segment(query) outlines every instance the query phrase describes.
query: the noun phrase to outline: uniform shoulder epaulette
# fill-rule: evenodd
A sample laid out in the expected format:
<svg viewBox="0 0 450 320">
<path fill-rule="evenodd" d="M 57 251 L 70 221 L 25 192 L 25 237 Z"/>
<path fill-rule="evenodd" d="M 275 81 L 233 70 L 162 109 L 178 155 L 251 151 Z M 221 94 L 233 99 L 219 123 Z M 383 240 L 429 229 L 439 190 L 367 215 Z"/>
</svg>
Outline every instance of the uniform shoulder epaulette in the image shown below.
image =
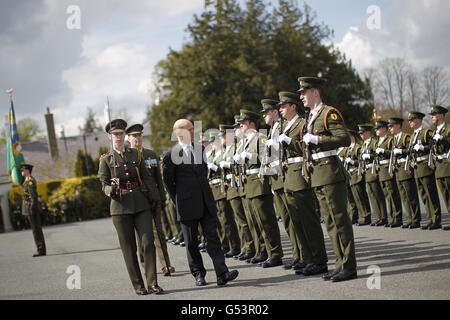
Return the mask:
<svg viewBox="0 0 450 320">
<path fill-rule="evenodd" d="M 394 137 L 389 137 L 387 143 L 388 148 L 392 148 L 389 146 L 392 146 L 393 138 Z"/>
<path fill-rule="evenodd" d="M 424 141 L 426 145 L 428 143 L 427 138 L 427 136 L 432 137 L 433 133 L 433 130 L 429 128 L 427 128 L 426 130 L 425 128 L 424 137 Z"/>
<path fill-rule="evenodd" d="M 410 140 L 410 136 L 409 134 L 405 134 L 403 138 L 403 141 L 402 142 L 404 146 L 408 146 L 406 145 L 408 144 Z"/>
</svg>

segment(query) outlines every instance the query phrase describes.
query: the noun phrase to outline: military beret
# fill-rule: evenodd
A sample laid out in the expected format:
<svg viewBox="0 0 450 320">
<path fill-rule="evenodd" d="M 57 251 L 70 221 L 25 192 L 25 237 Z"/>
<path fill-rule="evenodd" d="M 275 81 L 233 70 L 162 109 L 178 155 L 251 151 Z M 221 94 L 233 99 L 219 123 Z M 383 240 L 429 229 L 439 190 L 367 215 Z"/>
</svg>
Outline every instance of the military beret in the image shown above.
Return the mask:
<svg viewBox="0 0 450 320">
<path fill-rule="evenodd" d="M 262 113 L 266 112 L 265 111 L 278 109 L 278 102 L 277 100 L 269 99 L 264 99 L 260 101 L 263 108 L 260 112 Z"/>
<path fill-rule="evenodd" d="M 359 131 L 357 132 L 360 134 L 366 131 L 371 131 L 373 128 L 373 124 L 369 123 L 365 123 L 367 124 L 359 124 L 358 127 Z"/>
<path fill-rule="evenodd" d="M 143 125 L 139 124 L 134 124 L 126 129 L 126 133 L 129 135 L 135 134 L 142 133 L 144 129 Z"/>
<path fill-rule="evenodd" d="M 403 125 L 402 124 L 404 120 L 401 118 L 397 117 L 393 117 L 389 119 L 388 124 L 389 126 L 397 124 Z"/>
<path fill-rule="evenodd" d="M 437 105 L 431 105 L 431 112 L 429 113 L 430 115 L 437 114 L 446 114 L 448 111 L 448 109 L 444 107 Z"/>
<path fill-rule="evenodd" d="M 245 109 L 241 109 L 240 112 L 240 116 L 239 121 L 249 120 L 257 122 L 258 120 L 259 122 L 261 117 L 258 113 Z"/>
<path fill-rule="evenodd" d="M 315 77 L 311 77 L 303 76 L 304 77 L 299 77 L 298 79 L 300 86 L 299 90 L 296 92 L 301 92 L 308 89 L 315 88 L 321 88 L 325 82 L 325 79 Z"/>
<path fill-rule="evenodd" d="M 232 129 L 235 127 L 232 125 L 221 124 L 219 125 L 219 129 L 221 132 L 225 132 L 227 130 Z"/>
<path fill-rule="evenodd" d="M 33 168 L 33 165 L 29 164 L 26 164 L 24 163 L 20 165 L 20 170 L 25 169 L 30 170 L 30 172 Z"/>
<path fill-rule="evenodd" d="M 386 121 L 381 120 L 377 120 L 375 123 L 374 129 L 377 129 L 383 127 L 388 127 L 388 122 Z"/>
<path fill-rule="evenodd" d="M 107 133 L 124 132 L 127 126 L 127 122 L 125 120 L 121 119 L 114 119 L 105 126 L 105 130 Z"/>
<path fill-rule="evenodd" d="M 417 111 L 410 111 L 408 115 L 408 120 L 419 119 L 423 119 L 425 116 L 426 115 L 422 113 Z"/>
<path fill-rule="evenodd" d="M 277 104 L 280 106 L 284 104 L 293 104 L 300 105 L 300 101 L 298 93 L 295 93 L 284 91 L 280 92 L 279 93 L 279 98 L 280 102 Z"/>
</svg>

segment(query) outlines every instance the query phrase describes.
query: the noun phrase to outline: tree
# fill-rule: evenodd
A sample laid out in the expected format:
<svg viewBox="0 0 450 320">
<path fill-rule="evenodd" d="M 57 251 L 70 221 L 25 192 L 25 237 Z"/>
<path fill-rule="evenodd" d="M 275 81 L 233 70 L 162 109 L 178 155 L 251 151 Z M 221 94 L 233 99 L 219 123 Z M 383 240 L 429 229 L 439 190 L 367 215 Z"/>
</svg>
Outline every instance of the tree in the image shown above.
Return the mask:
<svg viewBox="0 0 450 320">
<path fill-rule="evenodd" d="M 166 58 L 157 64 L 154 75 L 156 91 L 159 101 L 151 109 L 149 113 L 151 124 L 151 145 L 158 153 L 171 145 L 172 122 L 181 117 L 193 120 L 201 120 L 203 130 L 218 127 L 219 123 L 232 123 L 234 115 L 244 108 L 259 112 L 262 98 L 278 98 L 278 91 L 296 91 L 299 86 L 297 79 L 300 75 L 321 76 L 328 80 L 323 100 L 328 104 L 336 107 L 342 112 L 349 127 L 356 127 L 357 123 L 368 120 L 372 111 L 370 90 L 343 55 L 330 45 L 322 44 L 333 35 L 329 28 L 315 22 L 315 16 L 306 4 L 300 9 L 293 1 L 279 0 L 279 6 L 269 12 L 263 0 L 246 0 L 244 11 L 237 0 L 206 1 L 204 11 L 200 16 L 194 15 L 193 21 L 187 27 L 189 41 L 178 51 L 171 50 Z"/>
<path fill-rule="evenodd" d="M 77 152 L 76 161 L 75 159 L 74 173 L 75 177 L 82 177 L 94 174 L 98 171 L 95 171 L 95 164 L 90 154 L 84 154 L 80 148 Z"/>
<path fill-rule="evenodd" d="M 449 78 L 447 72 L 441 67 L 428 67 L 424 69 L 422 74 L 423 78 L 424 91 L 427 105 L 427 110 L 430 104 L 442 104 L 444 105 L 448 103 L 449 95 L 450 94 L 449 87 Z"/>
<path fill-rule="evenodd" d="M 102 129 L 95 118 L 95 113 L 92 109 L 91 107 L 87 107 L 88 111 L 88 114 L 85 120 L 83 127 L 79 127 L 79 130 L 81 134 L 91 133 L 99 131 L 102 131 Z"/>
<path fill-rule="evenodd" d="M 29 117 L 27 117 L 17 121 L 17 129 L 21 143 L 24 142 L 28 142 L 37 140 L 46 139 L 37 121 Z M 8 124 L 6 124 L 1 131 L 0 143 L 5 144 L 8 137 Z"/>
</svg>

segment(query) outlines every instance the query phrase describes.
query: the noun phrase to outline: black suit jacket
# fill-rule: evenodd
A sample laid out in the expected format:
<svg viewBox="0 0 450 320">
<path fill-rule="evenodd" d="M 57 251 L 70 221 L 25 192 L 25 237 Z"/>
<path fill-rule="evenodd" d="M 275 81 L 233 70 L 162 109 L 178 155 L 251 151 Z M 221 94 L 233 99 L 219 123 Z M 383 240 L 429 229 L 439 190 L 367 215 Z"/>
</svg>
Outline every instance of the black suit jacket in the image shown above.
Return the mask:
<svg viewBox="0 0 450 320">
<path fill-rule="evenodd" d="M 200 144 L 194 144 L 195 162 L 191 154 L 187 155 L 178 143 L 164 155 L 163 162 L 163 182 L 169 195 L 176 205 L 177 219 L 181 221 L 196 220 L 201 218 L 206 214 L 217 215 L 217 210 L 213 195 L 207 177 L 208 170 L 204 155 L 204 147 Z"/>
</svg>

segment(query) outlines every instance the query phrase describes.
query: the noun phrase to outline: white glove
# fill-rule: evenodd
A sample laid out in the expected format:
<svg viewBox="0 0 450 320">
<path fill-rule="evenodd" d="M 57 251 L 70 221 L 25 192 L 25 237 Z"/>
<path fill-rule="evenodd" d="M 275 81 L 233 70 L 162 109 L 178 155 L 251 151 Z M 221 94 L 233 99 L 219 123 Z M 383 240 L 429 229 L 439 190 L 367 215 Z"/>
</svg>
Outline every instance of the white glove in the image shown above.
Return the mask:
<svg viewBox="0 0 450 320">
<path fill-rule="evenodd" d="M 269 147 L 271 147 L 275 145 L 276 143 L 274 139 L 269 139 L 266 141 L 266 145 Z"/>
<path fill-rule="evenodd" d="M 396 148 L 394 148 L 393 151 L 395 155 L 401 155 L 402 153 L 402 149 Z"/>
<path fill-rule="evenodd" d="M 285 142 L 288 146 L 291 142 L 292 140 L 293 139 L 289 137 L 283 133 L 284 134 L 281 134 L 278 138 L 278 142 L 280 143 Z"/>
<path fill-rule="evenodd" d="M 234 156 L 233 154 L 233 159 L 235 162 L 239 162 L 241 159 L 241 158 L 240 154 L 235 154 Z"/>
<path fill-rule="evenodd" d="M 345 160 L 346 163 L 351 163 L 349 164 L 354 165 L 354 161 L 349 157 L 348 156 Z"/>
<path fill-rule="evenodd" d="M 209 169 L 214 171 L 216 172 L 218 168 L 214 163 L 208 163 L 208 165 L 207 165 Z"/>
<path fill-rule="evenodd" d="M 414 146 L 414 150 L 418 152 L 418 151 L 422 151 L 424 150 L 424 146 L 420 144 L 415 144 Z"/>
<path fill-rule="evenodd" d="M 252 157 L 251 153 L 244 151 L 241 153 L 241 159 L 243 160 L 247 159 L 251 160 L 251 155 Z"/>
<path fill-rule="evenodd" d="M 386 151 L 382 148 L 377 148 L 375 152 L 378 154 L 384 153 Z"/>
<path fill-rule="evenodd" d="M 230 163 L 225 161 L 220 161 L 219 165 L 220 165 L 221 168 L 228 168 L 229 170 L 230 166 Z"/>
<path fill-rule="evenodd" d="M 437 133 L 433 136 L 433 139 L 436 141 L 442 140 L 443 138 L 443 136 Z"/>
<path fill-rule="evenodd" d="M 369 160 L 370 158 L 370 154 L 365 153 L 362 155 L 362 159 L 365 160 Z"/>
<path fill-rule="evenodd" d="M 303 136 L 303 140 L 307 145 L 312 144 L 313 144 L 317 145 L 319 141 L 319 136 L 310 134 L 311 133 L 308 133 Z"/>
</svg>

